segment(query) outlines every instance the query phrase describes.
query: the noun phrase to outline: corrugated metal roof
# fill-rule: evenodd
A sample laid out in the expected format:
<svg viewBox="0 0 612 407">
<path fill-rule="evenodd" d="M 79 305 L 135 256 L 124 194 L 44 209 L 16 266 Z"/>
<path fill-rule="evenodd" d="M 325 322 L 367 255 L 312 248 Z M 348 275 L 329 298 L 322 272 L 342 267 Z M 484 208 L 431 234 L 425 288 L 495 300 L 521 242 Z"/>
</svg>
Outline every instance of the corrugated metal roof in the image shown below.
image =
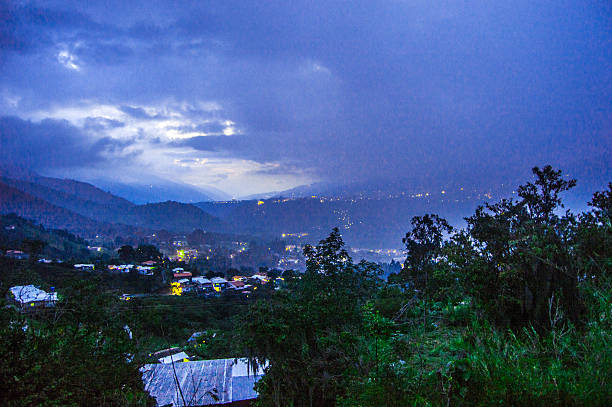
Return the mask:
<svg viewBox="0 0 612 407">
<path fill-rule="evenodd" d="M 57 301 L 57 293 L 48 293 L 32 285 L 25 286 L 15 286 L 10 288 L 10 291 L 15 300 L 22 304 L 30 302 L 38 302 L 42 301 L 53 302 Z"/>
<path fill-rule="evenodd" d="M 206 284 L 211 283 L 211 280 L 208 279 L 204 277 L 194 277 L 193 279 L 192 277 L 192 282 L 193 282 L 200 284 Z"/>
<path fill-rule="evenodd" d="M 219 404 L 230 403 L 236 401 L 255 399 L 257 395 L 253 388 L 256 381 L 260 379 L 263 373 L 261 369 L 254 375 L 247 367 L 247 362 L 239 359 L 218 359 L 214 360 L 183 362 L 171 364 L 152 364 L 146 365 L 141 369 L 145 390 L 156 399 L 158 406 L 170 405 L 177 406 Z"/>
</svg>

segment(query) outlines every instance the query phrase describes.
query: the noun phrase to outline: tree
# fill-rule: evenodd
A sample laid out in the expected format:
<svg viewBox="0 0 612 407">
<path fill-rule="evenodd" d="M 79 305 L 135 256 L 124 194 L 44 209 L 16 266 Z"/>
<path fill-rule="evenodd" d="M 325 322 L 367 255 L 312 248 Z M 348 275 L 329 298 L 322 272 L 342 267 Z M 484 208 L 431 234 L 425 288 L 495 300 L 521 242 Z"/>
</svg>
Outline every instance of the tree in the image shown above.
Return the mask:
<svg viewBox="0 0 612 407">
<path fill-rule="evenodd" d="M 334 406 L 337 397 L 346 387 L 347 373 L 359 368 L 359 333 L 365 331 L 362 307 L 373 293 L 377 285 L 377 266 L 364 262 L 354 265 L 346 251 L 338 229 L 334 229 L 328 238 L 322 240 L 316 247 L 308 246 L 303 250 L 307 260 L 307 270 L 301 279 L 287 280 L 288 289 L 274 292 L 271 298 L 257 302 L 242 319 L 240 336 L 244 350 L 255 364 L 269 363 L 264 377 L 257 385 L 261 401 L 276 406 Z"/>
<path fill-rule="evenodd" d="M 577 287 L 579 271 L 571 249 L 574 238 L 575 217 L 569 211 L 559 217 L 557 210 L 563 207 L 560 194 L 576 185 L 576 180 L 564 180 L 560 171 L 553 170 L 549 165 L 541 169 L 535 166 L 532 171 L 537 179 L 518 188 L 519 201 L 503 200 L 496 204 L 478 207 L 474 215 L 467 218 L 469 239 L 463 240 L 466 256 L 477 262 L 477 266 L 466 268 L 473 274 L 464 280 L 471 282 L 472 292 L 500 322 L 522 325 L 530 323 L 541 329 L 546 329 L 553 302 L 562 308 L 572 320 L 577 320 L 581 309 Z"/>
<path fill-rule="evenodd" d="M 581 278 L 597 283 L 609 276 L 612 269 L 612 183 L 608 183 L 608 190 L 596 192 L 591 200 L 588 204 L 592 209 L 588 212 L 584 213 L 580 216 L 576 236 L 576 255 L 583 271 Z"/>
<path fill-rule="evenodd" d="M 521 204 L 526 207 L 532 219 L 545 222 L 551 222 L 555 220 L 555 216 L 554 211 L 558 208 L 564 208 L 559 194 L 572 188 L 576 185 L 576 179 L 565 180 L 563 179 L 561 170 L 555 171 L 549 164 L 543 168 L 535 167 L 531 170 L 537 179 L 533 182 L 518 187 L 518 194 L 522 199 Z"/>
<path fill-rule="evenodd" d="M 608 189 L 604 191 L 595 192 L 592 199 L 588 204 L 589 206 L 593 208 L 592 211 L 594 218 L 603 226 L 610 228 L 612 227 L 612 181 L 608 185 Z"/>
<path fill-rule="evenodd" d="M 137 249 L 135 250 L 134 255 L 135 259 L 140 262 L 151 260 L 158 261 L 158 262 L 163 259 L 163 255 L 156 246 L 152 245 L 139 245 Z"/>
<path fill-rule="evenodd" d="M 128 263 L 134 261 L 134 260 L 136 256 L 136 252 L 132 246 L 130 245 L 124 245 L 119 248 L 118 251 L 119 256 L 122 261 Z"/>
<path fill-rule="evenodd" d="M 402 240 L 406 247 L 407 256 L 404 264 L 404 268 L 408 274 L 413 287 L 421 292 L 425 302 L 429 300 L 430 282 L 430 275 L 433 272 L 441 252 L 444 241 L 444 233 L 448 234 L 452 232 L 452 228 L 445 219 L 433 214 L 425 214 L 427 215 L 413 217 L 411 221 L 412 229 Z M 424 306 L 424 322 L 426 325 L 427 317 L 427 310 Z"/>
<path fill-rule="evenodd" d="M 28 253 L 30 262 L 32 263 L 36 262 L 38 257 L 42 252 L 47 243 L 39 239 L 25 239 L 22 243 L 25 252 Z"/>
<path fill-rule="evenodd" d="M 125 324 L 117 308 L 119 302 L 115 296 L 101 294 L 97 283 L 85 283 L 81 280 L 64 291 L 63 298 L 54 309 L 47 309 L 25 319 L 23 315 L 3 306 L 0 310 L 0 346 L 11 350 L 0 361 L 0 404 L 4 406 L 23 406 L 27 405 L 46 406 L 112 405 L 133 406 L 151 405 L 144 390 L 137 364 L 130 361 L 129 355 L 134 355 L 135 349 L 124 329 Z"/>
</svg>

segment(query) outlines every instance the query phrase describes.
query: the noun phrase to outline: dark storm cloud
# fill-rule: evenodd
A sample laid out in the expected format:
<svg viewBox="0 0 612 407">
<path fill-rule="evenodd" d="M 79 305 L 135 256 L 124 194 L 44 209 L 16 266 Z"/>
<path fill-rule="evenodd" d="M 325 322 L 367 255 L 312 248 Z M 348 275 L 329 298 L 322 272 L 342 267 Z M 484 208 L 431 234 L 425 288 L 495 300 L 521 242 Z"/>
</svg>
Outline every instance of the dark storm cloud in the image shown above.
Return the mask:
<svg viewBox="0 0 612 407">
<path fill-rule="evenodd" d="M 187 103 L 181 112 L 196 123 L 173 128 L 183 133 L 199 132 L 213 135 L 173 143 L 225 156 L 284 164 L 273 171 L 291 170 L 289 163 L 325 180 L 344 181 L 405 177 L 438 185 L 459 177 L 483 184 L 527 175 L 531 166 L 551 162 L 598 183 L 610 177 L 609 164 L 612 124 L 611 3 L 591 0 L 580 4 L 570 1 L 463 2 L 397 1 L 222 1 L 203 4 L 197 1 L 171 2 L 158 1 L 136 2 L 115 1 L 89 2 L 88 1 L 34 2 L 2 9 L 8 17 L 1 31 L 0 87 L 24 98 L 12 113 L 92 99 L 119 106 L 124 113 L 141 120 L 157 119 L 139 106 L 160 106 L 168 100 Z M 222 136 L 224 118 L 234 121 L 241 134 Z M 57 54 L 64 50 L 80 71 L 59 65 Z M 196 106 L 208 100 L 219 104 L 221 111 L 214 114 Z"/>
<path fill-rule="evenodd" d="M 291 148 L 292 144 L 301 150 L 305 146 L 297 146 L 298 143 L 289 135 L 278 134 L 256 135 L 235 135 L 231 136 L 221 135 L 198 136 L 173 142 L 172 146 L 187 146 L 199 151 L 214 152 L 222 153 L 227 156 L 235 156 L 261 162 L 280 161 L 285 161 L 286 157 L 278 152 Z"/>
<path fill-rule="evenodd" d="M 66 121 L 49 119 L 38 122 L 27 121 L 14 117 L 5 117 L 0 117 L 0 160 L 6 164 L 10 164 L 39 171 L 67 168 L 87 167 L 109 161 L 108 154 L 116 156 L 124 155 L 124 149 L 132 144 L 130 140 L 125 141 L 104 137 L 93 141 L 79 129 Z"/>
</svg>

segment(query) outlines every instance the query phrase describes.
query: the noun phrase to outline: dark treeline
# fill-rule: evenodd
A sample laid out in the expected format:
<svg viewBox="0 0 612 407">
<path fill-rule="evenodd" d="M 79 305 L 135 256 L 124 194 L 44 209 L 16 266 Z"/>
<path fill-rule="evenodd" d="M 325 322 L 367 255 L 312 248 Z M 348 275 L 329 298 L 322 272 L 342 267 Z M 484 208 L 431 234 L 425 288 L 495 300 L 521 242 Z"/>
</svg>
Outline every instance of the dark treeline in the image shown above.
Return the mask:
<svg viewBox="0 0 612 407">
<path fill-rule="evenodd" d="M 388 285 L 377 279 L 378 268 L 365 262 L 354 264 L 346 252 L 337 229 L 317 246 L 305 248 L 308 268 L 302 279 L 294 281 L 289 290 L 275 293 L 273 297 L 252 307 L 239 325 L 244 352 L 257 364 L 269 363 L 265 376 L 258 384 L 261 406 L 389 406 L 532 405 L 603 406 L 612 404 L 611 296 L 612 236 L 612 187 L 593 196 L 589 212 L 576 215 L 563 210 L 561 195 L 577 182 L 563 178 L 561 173 L 548 166 L 533 169 L 535 180 L 518 188 L 518 198 L 479 207 L 467 220 L 467 229 L 456 231 L 445 220 L 433 214 L 412 218 L 412 229 L 404 238 L 407 256 L 402 272 L 390 276 Z"/>
<path fill-rule="evenodd" d="M 478 207 L 463 230 L 455 230 L 446 220 L 432 213 L 412 218 L 412 227 L 403 240 L 408 255 L 401 271 L 390 274 L 387 282 L 379 277 L 384 271 L 376 264 L 351 260 L 337 228 L 317 245 L 304 248 L 307 265 L 306 273 L 283 273 L 285 281 L 278 291 L 263 285 L 255 298 L 238 301 L 234 298 L 150 297 L 124 302 L 100 289 L 109 283 L 93 279 L 60 284 L 61 271 L 28 262 L 3 261 L 0 282 L 3 295 L 11 284 L 29 282 L 63 287 L 57 307 L 45 312 L 22 314 L 9 306 L 1 308 L 0 342 L 8 354 L 0 362 L 0 405 L 146 405 L 152 402 L 143 391 L 138 368 L 151 360 L 147 353 L 165 347 L 183 345 L 192 332 L 205 330 L 206 340 L 191 349 L 190 354 L 203 358 L 248 356 L 254 365 L 266 365 L 264 378 L 257 384 L 259 406 L 318 406 L 487 406 L 491 405 L 540 406 L 612 406 L 612 184 L 604 191 L 595 193 L 586 213 L 574 214 L 563 208 L 562 195 L 577 183 L 550 167 L 533 169 L 534 180 L 518 187 L 518 197 Z M 152 247 L 124 247 L 119 255 L 128 259 L 156 257 L 159 253 Z"/>
</svg>

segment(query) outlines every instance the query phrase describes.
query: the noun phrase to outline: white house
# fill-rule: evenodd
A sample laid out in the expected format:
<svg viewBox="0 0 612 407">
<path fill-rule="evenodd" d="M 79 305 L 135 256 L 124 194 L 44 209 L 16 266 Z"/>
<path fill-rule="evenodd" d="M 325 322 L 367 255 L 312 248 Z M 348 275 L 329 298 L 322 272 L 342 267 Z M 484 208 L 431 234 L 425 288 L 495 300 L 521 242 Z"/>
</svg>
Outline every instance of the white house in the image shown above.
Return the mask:
<svg viewBox="0 0 612 407">
<path fill-rule="evenodd" d="M 75 264 L 74 267 L 75 269 L 83 271 L 93 271 L 95 267 L 94 264 Z"/>
<path fill-rule="evenodd" d="M 10 288 L 9 293 L 10 298 L 22 308 L 47 307 L 55 306 L 58 299 L 56 292 L 49 293 L 32 285 L 28 285 L 24 286 L 15 286 Z"/>
</svg>

